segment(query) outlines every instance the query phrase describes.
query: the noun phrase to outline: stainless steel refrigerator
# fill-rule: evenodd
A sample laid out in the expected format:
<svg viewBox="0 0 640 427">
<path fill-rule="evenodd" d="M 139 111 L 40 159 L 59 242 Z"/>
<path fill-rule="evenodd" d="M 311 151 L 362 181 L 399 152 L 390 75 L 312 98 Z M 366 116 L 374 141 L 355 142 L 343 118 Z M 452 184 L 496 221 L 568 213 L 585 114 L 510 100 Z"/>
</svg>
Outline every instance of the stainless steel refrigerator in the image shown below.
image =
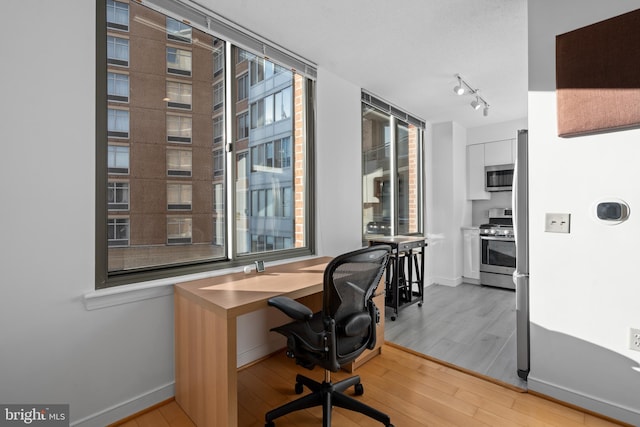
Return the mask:
<svg viewBox="0 0 640 427">
<path fill-rule="evenodd" d="M 528 195 L 528 130 L 519 130 L 518 134 L 513 187 L 512 195 L 513 199 L 513 218 L 516 246 L 516 267 L 513 274 L 516 296 L 516 331 L 517 353 L 517 372 L 519 377 L 526 380 L 530 369 L 530 340 L 529 317 L 529 246 Z"/>
</svg>

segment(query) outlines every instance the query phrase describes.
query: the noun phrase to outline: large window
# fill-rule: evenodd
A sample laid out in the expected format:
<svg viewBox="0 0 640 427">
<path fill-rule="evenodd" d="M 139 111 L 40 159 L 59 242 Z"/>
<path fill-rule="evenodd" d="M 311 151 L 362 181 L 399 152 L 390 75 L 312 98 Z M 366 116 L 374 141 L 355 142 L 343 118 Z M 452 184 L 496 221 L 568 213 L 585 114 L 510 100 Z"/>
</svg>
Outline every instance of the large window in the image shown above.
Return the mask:
<svg viewBox="0 0 640 427">
<path fill-rule="evenodd" d="M 362 113 L 363 212 L 363 242 L 369 238 L 383 235 L 390 236 L 423 233 L 422 151 L 424 130 L 423 122 L 363 92 Z"/>
<path fill-rule="evenodd" d="M 313 254 L 313 179 L 310 169 L 314 129 L 312 105 L 315 68 L 278 48 L 267 45 L 243 30 L 219 24 L 219 19 L 166 0 L 156 7 L 153 1 L 137 2 L 97 0 L 104 26 L 98 29 L 97 165 L 96 280 L 99 288 L 188 273 L 244 265 L 257 259 L 270 260 Z M 235 47 L 234 40 L 241 40 L 244 48 Z"/>
</svg>

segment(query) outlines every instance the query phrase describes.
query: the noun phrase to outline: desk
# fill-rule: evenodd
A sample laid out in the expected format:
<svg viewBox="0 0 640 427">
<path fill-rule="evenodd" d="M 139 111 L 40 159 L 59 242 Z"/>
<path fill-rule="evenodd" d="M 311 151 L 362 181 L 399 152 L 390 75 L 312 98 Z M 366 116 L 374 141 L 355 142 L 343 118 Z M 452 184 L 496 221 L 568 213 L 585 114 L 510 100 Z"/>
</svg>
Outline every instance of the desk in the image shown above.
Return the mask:
<svg viewBox="0 0 640 427">
<path fill-rule="evenodd" d="M 236 427 L 238 422 L 237 387 L 237 316 L 267 307 L 267 299 L 280 295 L 296 299 L 322 294 L 324 269 L 331 258 L 324 257 L 270 267 L 263 273 L 237 273 L 182 283 L 175 286 L 174 300 L 176 401 L 198 427 Z M 380 346 L 383 340 L 381 335 Z"/>
<path fill-rule="evenodd" d="M 395 321 L 401 308 L 417 303 L 422 307 L 424 290 L 424 272 L 425 256 L 424 249 L 427 245 L 426 237 L 421 236 L 384 236 L 370 239 L 370 245 L 383 244 L 392 246 L 392 255 L 387 266 L 385 285 L 386 298 L 385 305 L 392 308 L 391 320 Z"/>
</svg>

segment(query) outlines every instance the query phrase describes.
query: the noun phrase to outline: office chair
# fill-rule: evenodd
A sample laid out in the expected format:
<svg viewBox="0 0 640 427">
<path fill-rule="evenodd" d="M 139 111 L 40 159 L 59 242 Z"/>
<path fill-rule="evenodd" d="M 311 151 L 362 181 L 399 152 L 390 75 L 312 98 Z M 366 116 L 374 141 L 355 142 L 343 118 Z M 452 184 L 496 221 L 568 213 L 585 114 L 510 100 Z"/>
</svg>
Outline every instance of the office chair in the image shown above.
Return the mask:
<svg viewBox="0 0 640 427">
<path fill-rule="evenodd" d="M 308 307 L 287 297 L 274 297 L 267 302 L 292 318 L 293 322 L 271 329 L 287 337 L 287 356 L 296 359 L 296 363 L 310 370 L 317 365 L 324 368 L 324 381 L 320 383 L 300 374 L 296 376 L 295 393 L 301 394 L 305 385 L 313 392 L 270 411 L 265 415 L 265 427 L 274 427 L 274 419 L 298 410 L 323 405 L 323 427 L 331 426 L 332 407 L 336 406 L 365 414 L 388 427 L 392 427 L 389 416 L 343 393 L 353 385 L 357 396 L 365 392 L 358 375 L 333 384 L 331 380 L 331 372 L 337 372 L 341 366 L 354 360 L 366 349 L 373 349 L 376 341 L 376 325 L 379 321 L 379 312 L 372 299 L 388 261 L 391 249 L 388 245 L 377 245 L 344 254 L 333 259 L 326 267 L 323 278 L 323 310 L 314 314 Z"/>
</svg>

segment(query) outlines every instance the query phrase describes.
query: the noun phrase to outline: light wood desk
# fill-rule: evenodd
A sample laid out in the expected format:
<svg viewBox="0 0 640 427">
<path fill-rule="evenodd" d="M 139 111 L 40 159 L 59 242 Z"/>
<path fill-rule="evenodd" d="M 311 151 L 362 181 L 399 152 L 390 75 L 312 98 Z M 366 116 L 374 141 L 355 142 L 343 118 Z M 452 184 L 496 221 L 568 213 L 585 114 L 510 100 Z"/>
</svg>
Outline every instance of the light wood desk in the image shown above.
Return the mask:
<svg viewBox="0 0 640 427">
<path fill-rule="evenodd" d="M 237 387 L 237 316 L 267 307 L 267 300 L 272 297 L 282 295 L 297 299 L 321 293 L 323 289 L 323 275 L 325 267 L 331 259 L 326 257 L 295 262 L 267 268 L 264 273 L 236 273 L 182 283 L 175 286 L 174 300 L 176 401 L 198 427 L 236 427 L 238 422 Z M 378 336 L 378 347 L 383 343 L 382 330 Z"/>
</svg>

